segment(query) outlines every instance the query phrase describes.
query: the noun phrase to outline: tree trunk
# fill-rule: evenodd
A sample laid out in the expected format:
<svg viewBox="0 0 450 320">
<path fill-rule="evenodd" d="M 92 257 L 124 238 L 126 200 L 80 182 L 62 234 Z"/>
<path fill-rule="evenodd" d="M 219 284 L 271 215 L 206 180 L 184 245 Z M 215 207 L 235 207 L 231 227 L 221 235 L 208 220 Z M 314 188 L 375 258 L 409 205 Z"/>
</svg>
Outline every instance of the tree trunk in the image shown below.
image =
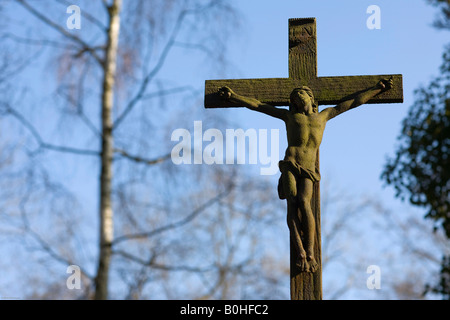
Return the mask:
<svg viewBox="0 0 450 320">
<path fill-rule="evenodd" d="M 121 4 L 122 0 L 114 0 L 112 5 L 109 8 L 109 21 L 108 38 L 103 69 L 104 69 L 104 75 L 102 93 L 102 141 L 101 164 L 100 189 L 100 206 L 99 210 L 100 218 L 100 249 L 97 273 L 95 281 L 95 299 L 100 300 L 108 299 L 108 281 L 109 269 L 112 251 L 113 231 L 113 213 L 111 201 L 112 172 L 113 158 L 113 143 L 112 126 L 113 124 L 112 113 L 114 94 L 114 86 L 116 74 L 116 62 L 118 46 L 120 26 L 120 18 Z"/>
</svg>

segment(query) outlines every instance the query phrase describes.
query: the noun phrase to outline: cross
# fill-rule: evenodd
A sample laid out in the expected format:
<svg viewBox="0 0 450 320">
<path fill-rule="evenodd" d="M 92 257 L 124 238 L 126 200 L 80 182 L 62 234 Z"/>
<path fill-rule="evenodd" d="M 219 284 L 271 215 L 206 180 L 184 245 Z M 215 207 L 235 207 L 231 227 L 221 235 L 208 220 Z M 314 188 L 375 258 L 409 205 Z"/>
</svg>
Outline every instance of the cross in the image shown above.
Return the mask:
<svg viewBox="0 0 450 320">
<path fill-rule="evenodd" d="M 316 101 L 321 105 L 335 105 L 358 93 L 367 89 L 382 79 L 392 78 L 393 85 L 391 89 L 375 96 L 366 103 L 374 104 L 389 103 L 403 103 L 402 74 L 388 75 L 344 76 L 330 77 L 317 77 L 317 51 L 316 18 L 302 18 L 298 19 L 289 19 L 289 78 L 243 79 L 209 80 L 205 81 L 205 108 L 212 108 L 237 107 L 219 96 L 218 89 L 226 86 L 232 89 L 238 94 L 253 98 L 273 106 L 285 106 L 289 105 L 290 94 L 294 88 L 307 86 L 313 91 Z M 295 250 L 291 239 L 290 249 L 291 255 L 290 260 L 291 300 L 322 300 L 321 228 L 320 223 L 320 186 L 318 181 L 314 182 L 311 206 L 315 221 L 315 243 L 314 252 L 318 266 L 315 272 L 302 272 L 296 264 Z M 316 166 L 318 172 L 319 167 L 319 155 L 317 151 Z"/>
</svg>

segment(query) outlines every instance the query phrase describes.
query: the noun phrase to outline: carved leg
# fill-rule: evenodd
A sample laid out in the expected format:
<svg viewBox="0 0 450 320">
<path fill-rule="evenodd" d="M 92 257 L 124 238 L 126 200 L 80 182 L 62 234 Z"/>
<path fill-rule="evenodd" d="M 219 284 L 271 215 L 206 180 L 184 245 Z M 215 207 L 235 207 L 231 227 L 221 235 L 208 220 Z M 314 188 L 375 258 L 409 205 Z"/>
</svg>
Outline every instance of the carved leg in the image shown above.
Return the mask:
<svg viewBox="0 0 450 320">
<path fill-rule="evenodd" d="M 300 179 L 298 186 L 298 200 L 301 217 L 301 229 L 303 233 L 304 239 L 304 243 L 303 244 L 305 248 L 307 257 L 307 261 L 309 262 L 309 271 L 314 272 L 317 268 L 317 264 L 314 255 L 315 224 L 315 219 L 312 211 L 311 204 L 311 200 L 313 192 L 313 182 L 309 179 L 303 178 L 305 179 Z"/>
<path fill-rule="evenodd" d="M 287 223 L 290 231 L 290 235 L 298 256 L 297 255 L 296 263 L 300 270 L 304 271 L 308 271 L 307 254 L 303 245 L 300 233 L 301 229 L 301 225 L 299 213 L 298 211 L 299 209 L 297 197 L 297 182 L 295 177 L 293 173 L 289 171 L 285 171 L 282 178 L 283 184 L 283 188 L 286 194 L 288 211 L 287 214 Z"/>
<path fill-rule="evenodd" d="M 288 200 L 288 207 L 287 222 L 290 232 L 290 236 L 295 248 L 298 255 L 296 262 L 297 266 L 303 271 L 306 271 L 308 268 L 307 259 L 307 255 L 305 250 L 303 246 L 302 240 L 300 234 L 300 222 L 298 218 L 298 206 L 296 201 L 292 201 Z"/>
</svg>

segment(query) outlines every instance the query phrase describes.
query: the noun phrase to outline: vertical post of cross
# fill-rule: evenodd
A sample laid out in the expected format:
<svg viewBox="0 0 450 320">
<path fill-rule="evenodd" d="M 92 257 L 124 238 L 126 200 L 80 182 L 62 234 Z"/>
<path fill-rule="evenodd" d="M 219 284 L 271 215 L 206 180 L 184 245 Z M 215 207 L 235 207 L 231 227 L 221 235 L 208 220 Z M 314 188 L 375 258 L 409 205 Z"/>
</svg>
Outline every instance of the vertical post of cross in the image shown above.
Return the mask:
<svg viewBox="0 0 450 320">
<path fill-rule="evenodd" d="M 316 18 L 289 19 L 289 78 L 297 80 L 306 85 L 312 80 L 317 79 L 317 49 L 316 22 Z M 291 300 L 322 300 L 322 276 L 321 253 L 320 196 L 320 186 L 319 182 L 314 182 L 314 188 L 311 206 L 314 214 L 316 227 L 315 248 L 315 258 L 319 268 L 314 273 L 308 272 L 301 272 L 296 264 L 295 265 L 297 252 L 291 240 L 290 249 L 291 254 L 290 261 L 290 276 Z M 319 150 L 316 162 L 317 172 L 319 172 Z"/>
<path fill-rule="evenodd" d="M 366 102 L 367 104 L 398 103 L 403 103 L 402 74 L 349 76 L 317 77 L 317 49 L 316 18 L 311 18 L 289 19 L 289 78 L 248 79 L 237 79 L 205 80 L 205 108 L 218 108 L 243 107 L 222 98 L 218 92 L 219 88 L 226 86 L 233 89 L 237 94 L 254 99 L 272 106 L 288 106 L 290 102 L 290 95 L 294 88 L 307 86 L 312 90 L 316 102 L 321 105 L 336 105 L 353 97 L 357 94 L 366 91 L 383 79 L 390 79 L 393 87 L 376 95 Z M 314 259 L 318 266 L 314 272 L 302 271 L 296 264 L 298 253 L 291 240 L 290 248 L 290 268 L 291 300 L 322 300 L 322 268 L 320 202 L 320 189 L 319 182 L 314 182 L 311 206 L 315 220 Z M 319 172 L 319 151 L 317 151 L 316 160 L 316 172 Z"/>
</svg>

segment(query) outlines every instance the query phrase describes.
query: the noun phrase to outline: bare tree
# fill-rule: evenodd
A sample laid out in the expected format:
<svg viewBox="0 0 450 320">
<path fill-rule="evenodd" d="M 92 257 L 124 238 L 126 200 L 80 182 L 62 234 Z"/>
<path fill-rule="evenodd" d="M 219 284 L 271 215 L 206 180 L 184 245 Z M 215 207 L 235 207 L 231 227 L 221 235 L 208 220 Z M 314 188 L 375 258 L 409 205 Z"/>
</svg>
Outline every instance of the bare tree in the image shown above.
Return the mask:
<svg viewBox="0 0 450 320">
<path fill-rule="evenodd" d="M 421 219 L 421 213 L 407 206 L 388 207 L 385 200 L 373 195 L 352 195 L 340 190 L 333 190 L 330 185 L 324 184 L 322 197 L 323 223 L 322 239 L 324 271 L 324 298 L 332 299 L 434 299 L 433 295 L 425 293 L 426 284 L 432 283 L 439 271 L 440 257 L 443 253 L 448 253 L 448 242 L 443 234 L 433 232 L 433 225 Z M 367 268 L 372 265 L 377 265 L 381 271 L 381 290 L 371 290 L 367 286 L 366 282 L 370 276 L 367 272 Z"/>
<path fill-rule="evenodd" d="M 167 88 L 163 76 L 159 79 L 171 53 L 177 49 L 199 51 L 211 60 L 220 61 L 221 55 L 214 56 L 215 48 L 223 43 L 226 29 L 229 25 L 220 30 L 214 27 L 206 28 L 210 21 L 225 21 L 233 26 L 234 13 L 227 0 L 157 1 L 135 1 L 124 4 L 120 0 L 102 1 L 80 1 L 83 25 L 79 33 L 69 30 L 64 24 L 54 19 L 56 12 L 63 12 L 72 3 L 62 0 L 54 0 L 50 6 L 43 7 L 42 2 L 38 3 L 24 0 L 7 1 L 3 8 L 5 17 L 13 9 L 16 17 L 22 17 L 29 24 L 22 24 L 16 19 L 10 19 L 0 38 L 5 45 L 15 45 L 17 52 L 24 51 L 23 64 L 17 65 L 8 79 L 10 83 L 27 77 L 27 67 L 40 67 L 45 58 L 54 62 L 46 68 L 47 78 L 49 70 L 53 69 L 57 75 L 57 83 L 49 78 L 43 93 L 51 99 L 39 95 L 39 100 L 49 99 L 59 110 L 61 115 L 56 136 L 48 133 L 49 117 L 44 123 L 41 112 L 38 121 L 30 116 L 31 100 L 3 97 L 2 114 L 19 123 L 30 144 L 34 144 L 34 150 L 28 151 L 28 156 L 41 161 L 51 152 L 57 153 L 60 160 L 73 156 L 81 158 L 87 156 L 87 164 L 98 159 L 99 167 L 98 197 L 99 245 L 98 264 L 94 275 L 87 277 L 94 281 L 95 299 L 107 299 L 113 245 L 117 243 L 114 233 L 114 195 L 115 181 L 120 181 L 120 175 L 114 176 L 114 163 L 119 169 L 125 161 L 131 162 L 124 167 L 159 164 L 169 159 L 160 143 L 148 135 L 149 131 L 139 132 L 144 127 L 148 129 L 149 115 L 142 117 L 143 113 L 156 113 L 147 109 L 156 98 L 162 103 L 164 98 L 175 94 L 195 92 L 192 85 L 177 85 Z M 71 259 L 59 253 L 34 229 L 28 213 L 32 197 L 23 195 L 21 213 L 24 228 L 51 257 L 62 263 L 71 263 Z M 47 191 L 57 194 L 65 186 L 49 182 Z M 67 143 L 69 129 L 80 132 L 80 128 L 86 132 Z M 35 184 L 31 183 L 23 189 L 32 195 Z M 165 153 L 152 157 L 138 154 L 152 154 L 148 150 Z M 153 127 L 152 133 L 162 129 Z M 16 92 L 22 90 L 19 86 L 15 86 Z M 49 167 L 40 172 L 47 174 Z M 28 88 L 37 84 L 30 83 Z M 136 128 L 136 117 L 139 124 Z"/>
<path fill-rule="evenodd" d="M 54 0 L 44 7 L 42 1 L 10 0 L 1 3 L 0 60 L 0 130 L 9 134 L 2 136 L 0 160 L 2 237 L 8 237 L 9 253 L 21 245 L 33 252 L 27 259 L 39 272 L 28 275 L 30 282 L 40 284 L 27 292 L 29 298 L 116 298 L 139 299 L 153 298 L 234 299 L 286 299 L 288 292 L 288 233 L 282 204 L 277 198 L 274 184 L 244 173 L 239 166 L 175 166 L 170 160 L 170 133 L 176 128 L 190 126 L 195 119 L 204 118 L 217 128 L 226 128 L 226 122 L 202 111 L 202 83 L 191 83 L 186 75 L 195 61 L 210 67 L 224 61 L 226 40 L 237 23 L 236 15 L 227 0 L 188 0 L 78 1 L 82 16 L 82 30 L 68 30 L 64 20 L 57 20 L 72 3 L 65 0 Z M 367 230 L 352 222 L 360 215 L 375 211 L 387 221 L 394 216 L 371 197 L 356 199 L 338 194 L 323 194 L 323 258 L 325 275 L 346 270 L 338 276 L 342 281 L 329 281 L 325 289 L 329 298 L 339 299 L 354 291 L 361 279 L 354 275 L 362 273 L 364 287 L 367 263 L 361 248 L 354 248 Z M 83 290 L 69 292 L 65 286 L 67 265 L 81 265 Z M 389 284 L 394 297 L 405 297 L 416 292 L 407 278 Z M 404 220 L 378 227 L 392 237 L 403 231 Z M 414 247 L 417 235 L 410 240 L 396 242 Z M 177 51 L 183 51 L 183 61 L 175 59 Z M 424 251 L 416 247 L 411 253 L 424 255 Z M 17 266 L 23 276 L 29 266 Z M 398 234 L 400 239 L 406 239 L 408 234 Z"/>
<path fill-rule="evenodd" d="M 276 195 L 269 182 L 257 181 L 234 166 L 222 167 L 212 167 L 207 170 L 209 179 L 204 182 L 199 190 L 177 198 L 178 203 L 159 209 L 166 217 L 181 209 L 189 212 L 183 219 L 142 232 L 127 234 L 116 238 L 114 254 L 120 267 L 118 275 L 127 286 L 127 298 L 149 298 L 160 296 L 169 299 L 239 299 L 263 296 L 255 289 L 256 285 L 264 287 L 271 283 L 273 278 L 282 279 L 278 270 L 272 269 L 264 275 L 263 269 L 271 267 L 266 261 L 273 259 L 273 244 L 279 241 L 277 230 L 274 226 L 285 227 L 280 221 L 281 208 L 277 208 Z M 272 285 L 271 299 L 284 297 L 281 289 Z M 158 221 L 154 221 L 148 225 L 156 225 Z M 196 210 L 186 210 L 194 206 Z M 159 245 L 150 245 L 156 241 Z"/>
</svg>

